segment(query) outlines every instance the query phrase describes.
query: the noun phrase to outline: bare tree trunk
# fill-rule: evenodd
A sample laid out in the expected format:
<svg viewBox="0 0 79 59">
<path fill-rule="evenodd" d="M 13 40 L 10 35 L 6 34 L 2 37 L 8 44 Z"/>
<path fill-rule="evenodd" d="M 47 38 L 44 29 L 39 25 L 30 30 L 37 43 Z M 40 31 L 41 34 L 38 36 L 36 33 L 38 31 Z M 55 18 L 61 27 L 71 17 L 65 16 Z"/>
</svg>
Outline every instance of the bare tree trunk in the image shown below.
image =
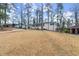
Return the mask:
<svg viewBox="0 0 79 59">
<path fill-rule="evenodd" d="M 43 3 L 42 5 L 42 19 L 41 26 L 41 30 L 43 30 Z"/>
<path fill-rule="evenodd" d="M 49 29 L 49 8 L 48 10 L 48 31 Z"/>
<path fill-rule="evenodd" d="M 22 3 L 21 6 L 21 24 L 20 22 L 21 26 L 20 28 L 22 28 L 22 19 L 23 21 L 22 14 L 23 16 L 22 9 Z"/>
<path fill-rule="evenodd" d="M 0 20 L 0 24 L 1 30 L 3 30 L 3 26 L 1 22 L 1 18 Z"/>
<path fill-rule="evenodd" d="M 27 8 L 28 14 L 28 30 L 30 28 L 29 25 L 29 16 L 30 18 L 29 14 L 29 10 Z"/>
<path fill-rule="evenodd" d="M 5 27 L 6 25 L 6 7 L 5 9 Z"/>
<path fill-rule="evenodd" d="M 75 11 L 75 25 L 78 25 L 77 13 L 77 11 Z"/>
</svg>

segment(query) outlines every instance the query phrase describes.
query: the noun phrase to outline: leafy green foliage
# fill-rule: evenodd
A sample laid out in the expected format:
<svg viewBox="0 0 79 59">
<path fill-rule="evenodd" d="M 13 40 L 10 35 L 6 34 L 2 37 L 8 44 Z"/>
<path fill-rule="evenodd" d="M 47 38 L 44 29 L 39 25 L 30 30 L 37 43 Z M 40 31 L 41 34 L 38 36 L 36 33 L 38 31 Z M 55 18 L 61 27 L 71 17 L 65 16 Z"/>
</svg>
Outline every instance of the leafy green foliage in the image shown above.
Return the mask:
<svg viewBox="0 0 79 59">
<path fill-rule="evenodd" d="M 64 28 L 63 31 L 63 32 L 68 33 L 69 33 L 69 29 L 68 28 Z"/>
</svg>

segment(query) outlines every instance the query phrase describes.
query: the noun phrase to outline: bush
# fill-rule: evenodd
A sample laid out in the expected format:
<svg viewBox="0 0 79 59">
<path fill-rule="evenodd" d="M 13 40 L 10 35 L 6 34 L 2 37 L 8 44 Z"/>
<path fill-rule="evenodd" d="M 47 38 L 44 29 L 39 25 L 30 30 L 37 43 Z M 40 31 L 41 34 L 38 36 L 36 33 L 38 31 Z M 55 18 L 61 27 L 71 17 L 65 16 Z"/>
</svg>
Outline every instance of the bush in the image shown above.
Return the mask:
<svg viewBox="0 0 79 59">
<path fill-rule="evenodd" d="M 69 33 L 69 29 L 68 28 L 64 28 L 63 31 L 63 32 L 68 33 Z"/>
</svg>

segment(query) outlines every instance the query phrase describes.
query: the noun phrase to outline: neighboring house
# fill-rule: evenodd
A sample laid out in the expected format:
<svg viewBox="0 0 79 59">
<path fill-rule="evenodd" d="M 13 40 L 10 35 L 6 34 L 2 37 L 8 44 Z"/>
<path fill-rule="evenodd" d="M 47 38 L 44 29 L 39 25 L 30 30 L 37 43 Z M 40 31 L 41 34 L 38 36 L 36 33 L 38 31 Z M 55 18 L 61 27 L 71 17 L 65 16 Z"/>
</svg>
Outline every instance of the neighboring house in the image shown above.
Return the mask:
<svg viewBox="0 0 79 59">
<path fill-rule="evenodd" d="M 79 34 L 79 25 L 74 25 L 76 26 L 73 26 L 69 28 L 70 32 L 71 33 L 75 34 Z"/>
<path fill-rule="evenodd" d="M 46 22 L 45 22 L 43 26 L 43 30 L 45 30 L 56 31 L 56 25 L 51 25 L 50 23 Z M 29 26 L 33 29 L 35 29 L 36 28 L 41 29 L 41 25 L 37 26 Z M 49 29 L 48 27 L 49 24 Z"/>
<path fill-rule="evenodd" d="M 48 30 L 54 31 L 56 31 L 56 25 L 52 25 L 50 24 L 51 23 L 45 23 L 43 28 Z M 49 24 L 49 29 L 48 28 L 48 24 Z"/>
</svg>

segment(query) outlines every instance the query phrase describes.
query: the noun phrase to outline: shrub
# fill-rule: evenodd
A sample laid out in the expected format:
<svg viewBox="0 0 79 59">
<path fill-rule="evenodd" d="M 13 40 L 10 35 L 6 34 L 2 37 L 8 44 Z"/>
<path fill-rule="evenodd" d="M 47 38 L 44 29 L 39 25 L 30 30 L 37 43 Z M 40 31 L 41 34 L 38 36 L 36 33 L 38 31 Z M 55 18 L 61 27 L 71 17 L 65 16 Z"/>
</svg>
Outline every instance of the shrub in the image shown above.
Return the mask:
<svg viewBox="0 0 79 59">
<path fill-rule="evenodd" d="M 68 33 L 69 33 L 69 29 L 68 28 L 64 28 L 63 31 L 63 32 Z"/>
</svg>

